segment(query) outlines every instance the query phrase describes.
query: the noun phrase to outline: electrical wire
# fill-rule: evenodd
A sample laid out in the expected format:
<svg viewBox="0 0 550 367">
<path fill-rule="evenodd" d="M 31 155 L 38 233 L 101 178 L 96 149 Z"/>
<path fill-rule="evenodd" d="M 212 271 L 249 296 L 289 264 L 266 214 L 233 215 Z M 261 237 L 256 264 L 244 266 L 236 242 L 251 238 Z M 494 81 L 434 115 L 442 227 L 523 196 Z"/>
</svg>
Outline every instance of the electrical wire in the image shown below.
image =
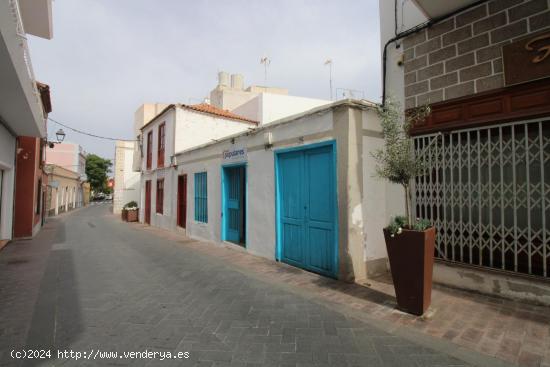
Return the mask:
<svg viewBox="0 0 550 367">
<path fill-rule="evenodd" d="M 60 122 L 48 117 L 48 121 L 49 120 L 57 124 L 73 131 L 77 133 L 81 134 L 100 139 L 115 141 L 121 141 L 134 142 L 138 140 L 124 139 L 120 139 L 102 136 L 85 132 L 81 130 L 76 129 Z"/>
</svg>

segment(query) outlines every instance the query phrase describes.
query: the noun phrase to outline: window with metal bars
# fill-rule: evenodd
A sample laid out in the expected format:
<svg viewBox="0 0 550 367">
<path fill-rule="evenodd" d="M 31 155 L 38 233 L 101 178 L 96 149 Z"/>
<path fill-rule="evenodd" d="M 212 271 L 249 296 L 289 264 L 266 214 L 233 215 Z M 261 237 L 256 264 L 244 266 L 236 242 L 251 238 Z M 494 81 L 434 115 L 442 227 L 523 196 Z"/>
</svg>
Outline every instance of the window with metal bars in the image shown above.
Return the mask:
<svg viewBox="0 0 550 367">
<path fill-rule="evenodd" d="M 149 171 L 151 169 L 152 165 L 152 148 L 153 140 L 153 133 L 151 130 L 147 135 L 147 150 L 146 167 Z"/>
<path fill-rule="evenodd" d="M 163 209 L 164 189 L 164 179 L 158 179 L 157 181 L 156 194 L 156 213 L 161 214 L 163 214 Z"/>
<path fill-rule="evenodd" d="M 158 142 L 157 161 L 157 167 L 161 168 L 164 167 L 165 149 L 165 123 L 163 123 L 159 125 L 158 132 Z"/>
<path fill-rule="evenodd" d="M 453 131 L 442 135 L 430 135 L 414 137 L 415 155 L 424 161 L 426 168 L 423 175 L 416 178 L 414 200 L 417 217 L 430 219 L 437 228 L 436 256 L 444 260 L 550 278 L 550 120 L 543 121 L 535 120 Z"/>
<path fill-rule="evenodd" d="M 206 223 L 208 222 L 208 216 L 207 199 L 208 195 L 207 188 L 207 172 L 201 172 L 199 173 L 195 173 L 194 178 L 195 208 L 194 216 L 196 221 Z"/>
</svg>

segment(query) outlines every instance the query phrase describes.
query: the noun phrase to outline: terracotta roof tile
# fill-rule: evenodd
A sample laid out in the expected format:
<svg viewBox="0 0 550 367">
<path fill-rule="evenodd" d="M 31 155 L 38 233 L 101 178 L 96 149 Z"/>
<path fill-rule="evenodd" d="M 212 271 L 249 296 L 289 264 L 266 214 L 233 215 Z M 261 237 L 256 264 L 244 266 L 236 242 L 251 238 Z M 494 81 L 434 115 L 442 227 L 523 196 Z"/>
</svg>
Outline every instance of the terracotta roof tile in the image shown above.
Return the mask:
<svg viewBox="0 0 550 367">
<path fill-rule="evenodd" d="M 181 105 L 184 107 L 196 111 L 214 115 L 235 120 L 249 123 L 257 125 L 259 121 L 252 120 L 239 115 L 233 113 L 228 110 L 221 109 L 206 103 L 200 103 L 202 104 L 188 105 Z"/>
</svg>

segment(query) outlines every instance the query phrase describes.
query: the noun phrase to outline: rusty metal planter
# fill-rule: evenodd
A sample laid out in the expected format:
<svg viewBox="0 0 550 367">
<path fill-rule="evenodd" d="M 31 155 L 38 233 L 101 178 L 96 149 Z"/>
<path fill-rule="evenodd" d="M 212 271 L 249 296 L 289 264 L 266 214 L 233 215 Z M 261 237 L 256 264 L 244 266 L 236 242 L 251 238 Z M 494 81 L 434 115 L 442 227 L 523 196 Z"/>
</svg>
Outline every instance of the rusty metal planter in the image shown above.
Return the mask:
<svg viewBox="0 0 550 367">
<path fill-rule="evenodd" d="M 384 228 L 384 233 L 385 239 L 397 301 L 398 308 L 406 312 L 416 315 L 422 315 L 427 309 L 431 302 L 432 279 L 434 259 L 435 228 L 433 227 L 424 231 L 404 230 L 399 234 L 392 237 L 388 231 Z"/>
<path fill-rule="evenodd" d="M 121 219 L 124 221 L 128 221 L 128 211 L 126 209 L 122 209 L 121 214 Z"/>
</svg>

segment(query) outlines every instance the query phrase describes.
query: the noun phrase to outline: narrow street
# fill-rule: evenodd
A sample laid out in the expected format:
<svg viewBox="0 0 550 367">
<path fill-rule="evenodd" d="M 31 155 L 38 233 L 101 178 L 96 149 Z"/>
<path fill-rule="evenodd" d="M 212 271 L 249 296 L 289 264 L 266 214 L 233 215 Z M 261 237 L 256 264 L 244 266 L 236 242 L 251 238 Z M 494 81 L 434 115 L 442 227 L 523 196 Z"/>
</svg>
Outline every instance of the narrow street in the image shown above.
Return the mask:
<svg viewBox="0 0 550 367">
<path fill-rule="evenodd" d="M 0 253 L 0 365 L 95 365 L 170 366 L 174 365 L 227 366 L 461 366 L 471 365 L 446 354 L 451 350 L 438 351 L 414 343 L 407 338 L 389 334 L 371 325 L 277 285 L 264 282 L 227 265 L 220 259 L 193 251 L 183 243 L 161 238 L 121 222 L 111 214 L 109 204 L 98 204 L 49 221 L 40 234 L 34 240 L 13 242 Z M 122 352 L 140 352 L 144 350 L 162 352 L 188 352 L 188 358 L 123 358 Z M 9 354 L 23 349 L 52 350 L 52 360 L 14 360 Z M 479 365 L 501 365 L 494 360 L 471 352 L 469 361 Z M 81 352 L 80 360 L 58 356 L 57 350 Z M 117 358 L 100 358 L 97 352 L 118 352 Z"/>
</svg>

